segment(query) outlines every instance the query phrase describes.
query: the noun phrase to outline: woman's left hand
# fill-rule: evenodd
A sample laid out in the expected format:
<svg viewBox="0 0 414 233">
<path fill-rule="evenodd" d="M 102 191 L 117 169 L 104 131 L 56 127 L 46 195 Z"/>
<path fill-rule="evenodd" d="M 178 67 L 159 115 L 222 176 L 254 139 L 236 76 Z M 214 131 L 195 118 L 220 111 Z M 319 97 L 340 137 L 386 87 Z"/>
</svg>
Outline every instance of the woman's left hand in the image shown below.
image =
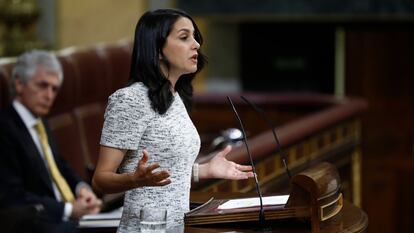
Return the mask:
<svg viewBox="0 0 414 233">
<path fill-rule="evenodd" d="M 219 152 L 207 163 L 199 165 L 199 175 L 200 179 L 209 178 L 220 178 L 225 179 L 236 180 L 247 179 L 254 176 L 251 165 L 241 165 L 234 162 L 226 159 L 226 155 L 231 151 L 232 148 L 229 144 L 225 149 Z"/>
</svg>

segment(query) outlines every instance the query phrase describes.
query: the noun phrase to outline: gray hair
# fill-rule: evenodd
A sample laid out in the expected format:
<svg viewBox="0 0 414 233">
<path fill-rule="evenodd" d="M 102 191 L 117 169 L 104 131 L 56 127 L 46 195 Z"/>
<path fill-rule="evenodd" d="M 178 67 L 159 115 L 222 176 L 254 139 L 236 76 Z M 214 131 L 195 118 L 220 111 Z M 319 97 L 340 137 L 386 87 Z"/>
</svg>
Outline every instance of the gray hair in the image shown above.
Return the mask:
<svg viewBox="0 0 414 233">
<path fill-rule="evenodd" d="M 17 78 L 24 83 L 32 79 L 38 67 L 40 66 L 48 72 L 56 73 L 60 82 L 63 83 L 63 74 L 62 69 L 60 63 L 57 58 L 53 53 L 41 50 L 33 50 L 20 55 L 17 59 L 12 72 L 12 79 L 14 82 Z"/>
</svg>

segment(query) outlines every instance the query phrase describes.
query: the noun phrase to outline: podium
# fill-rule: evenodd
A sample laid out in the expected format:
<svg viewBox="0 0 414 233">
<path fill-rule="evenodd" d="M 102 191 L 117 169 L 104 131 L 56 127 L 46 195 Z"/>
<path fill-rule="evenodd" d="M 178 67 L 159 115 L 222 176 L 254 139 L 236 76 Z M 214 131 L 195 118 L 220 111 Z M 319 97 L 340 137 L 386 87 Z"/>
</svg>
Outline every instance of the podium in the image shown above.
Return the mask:
<svg viewBox="0 0 414 233">
<path fill-rule="evenodd" d="M 365 232 L 368 225 L 368 217 L 362 210 L 342 198 L 340 190 L 340 181 L 336 168 L 332 165 L 328 163 L 322 163 L 294 176 L 291 180 L 291 189 L 288 202 L 284 205 L 272 206 L 265 206 L 265 213 L 266 219 L 273 229 L 266 232 L 307 233 L 311 232 L 328 233 L 338 233 Z M 257 232 L 254 228 L 258 219 L 259 207 L 217 212 L 217 205 L 231 199 L 251 197 L 255 197 L 253 193 L 197 192 L 191 192 L 190 199 L 192 203 L 205 203 L 201 207 L 190 212 L 185 217 L 186 225 L 183 233 L 196 233 L 235 232 L 252 233 Z M 82 224 L 78 230 L 82 233 L 90 233 L 94 232 L 105 233 L 115 233 L 119 223 L 119 219 L 115 222 L 112 220 L 98 220 L 92 225 Z M 211 196 L 215 196 L 216 199 L 206 202 Z"/>
<path fill-rule="evenodd" d="M 338 215 L 343 208 L 344 203 L 341 191 L 341 184 L 339 175 L 336 168 L 331 163 L 323 162 L 304 171 L 292 177 L 290 185 L 290 195 L 286 205 L 272 205 L 264 206 L 265 216 L 267 221 L 276 221 L 280 219 L 303 219 L 311 224 L 311 233 L 319 233 L 321 228 L 322 223 Z M 253 222 L 259 220 L 259 215 L 260 207 L 257 206 L 253 207 L 221 210 L 217 207 L 230 199 L 213 199 L 199 207 L 186 214 L 185 219 L 186 226 L 206 225 L 245 222 Z"/>
</svg>

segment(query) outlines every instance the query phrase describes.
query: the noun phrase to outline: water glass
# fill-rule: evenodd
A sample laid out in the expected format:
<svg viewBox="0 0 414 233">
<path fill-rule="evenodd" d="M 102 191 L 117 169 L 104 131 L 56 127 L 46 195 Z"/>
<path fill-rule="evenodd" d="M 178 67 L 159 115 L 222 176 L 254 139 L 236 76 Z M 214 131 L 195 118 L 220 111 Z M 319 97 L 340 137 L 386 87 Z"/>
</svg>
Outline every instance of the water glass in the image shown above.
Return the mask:
<svg viewBox="0 0 414 233">
<path fill-rule="evenodd" d="M 166 232 L 167 210 L 162 208 L 153 208 L 145 207 L 140 210 L 140 229 L 141 233 L 164 233 Z"/>
</svg>

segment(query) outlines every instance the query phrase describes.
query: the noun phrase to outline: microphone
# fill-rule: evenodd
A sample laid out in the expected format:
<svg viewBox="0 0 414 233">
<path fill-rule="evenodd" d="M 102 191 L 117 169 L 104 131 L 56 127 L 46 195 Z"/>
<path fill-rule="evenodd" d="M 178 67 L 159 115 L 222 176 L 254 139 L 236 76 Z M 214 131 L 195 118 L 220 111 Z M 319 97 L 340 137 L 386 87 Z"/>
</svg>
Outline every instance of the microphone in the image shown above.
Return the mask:
<svg viewBox="0 0 414 233">
<path fill-rule="evenodd" d="M 260 203 L 259 222 L 260 226 L 260 230 L 266 231 L 269 230 L 265 228 L 265 221 L 266 223 L 263 205 L 262 195 L 259 184 L 255 167 L 254 162 L 250 153 L 249 147 L 248 146 L 247 139 L 243 124 L 233 103 L 230 97 L 228 95 L 227 98 L 237 119 L 240 126 L 242 130 L 243 135 L 243 139 L 250 161 L 250 163 L 252 167 L 255 180 L 256 188 L 257 192 L 259 196 Z"/>
<path fill-rule="evenodd" d="M 281 145 L 276 133 L 276 130 L 274 125 L 270 119 L 261 108 L 251 102 L 246 98 L 244 96 L 240 96 L 242 100 L 249 104 L 253 109 L 263 117 L 268 125 L 272 130 L 273 135 L 275 140 L 277 144 L 277 148 L 276 149 L 277 151 L 280 155 L 282 162 L 284 166 L 289 179 L 291 178 L 291 174 L 289 169 L 288 166 L 285 154 L 283 152 L 281 149 Z"/>
</svg>

